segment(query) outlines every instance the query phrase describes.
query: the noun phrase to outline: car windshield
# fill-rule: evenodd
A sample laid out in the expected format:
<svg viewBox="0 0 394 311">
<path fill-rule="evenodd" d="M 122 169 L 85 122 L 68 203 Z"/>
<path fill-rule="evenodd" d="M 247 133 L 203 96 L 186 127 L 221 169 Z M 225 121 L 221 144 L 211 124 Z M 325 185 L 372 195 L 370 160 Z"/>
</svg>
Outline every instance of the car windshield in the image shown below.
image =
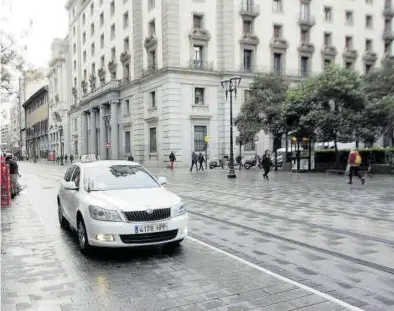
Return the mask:
<svg viewBox="0 0 394 311">
<path fill-rule="evenodd" d="M 125 165 L 114 165 L 107 167 L 101 167 L 103 166 L 85 168 L 85 191 L 97 191 L 116 190 L 129 189 L 152 188 L 161 187 L 152 176 L 141 166 Z"/>
</svg>

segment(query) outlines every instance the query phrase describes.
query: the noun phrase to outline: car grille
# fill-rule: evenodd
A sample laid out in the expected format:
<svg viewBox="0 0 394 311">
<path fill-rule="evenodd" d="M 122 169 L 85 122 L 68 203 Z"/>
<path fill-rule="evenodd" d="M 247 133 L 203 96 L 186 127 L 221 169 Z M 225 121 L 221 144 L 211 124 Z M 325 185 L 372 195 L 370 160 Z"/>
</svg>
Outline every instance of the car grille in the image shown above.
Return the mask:
<svg viewBox="0 0 394 311">
<path fill-rule="evenodd" d="M 171 208 L 163 208 L 161 209 L 157 209 L 153 210 L 151 214 L 147 213 L 147 211 L 123 212 L 126 218 L 128 222 L 140 222 L 155 221 L 162 220 L 170 218 L 171 214 Z"/>
<path fill-rule="evenodd" d="M 151 233 L 142 234 L 120 235 L 120 238 L 123 243 L 128 244 L 139 244 L 150 243 L 161 242 L 170 240 L 174 239 L 177 235 L 179 230 L 175 230 L 165 231 L 161 232 Z"/>
</svg>

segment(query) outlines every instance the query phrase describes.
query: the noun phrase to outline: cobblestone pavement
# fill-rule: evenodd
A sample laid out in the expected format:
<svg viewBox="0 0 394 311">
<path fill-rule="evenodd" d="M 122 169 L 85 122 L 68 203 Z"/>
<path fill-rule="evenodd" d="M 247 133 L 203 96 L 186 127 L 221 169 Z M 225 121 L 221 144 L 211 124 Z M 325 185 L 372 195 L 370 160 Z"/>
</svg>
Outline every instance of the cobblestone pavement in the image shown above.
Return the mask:
<svg viewBox="0 0 394 311">
<path fill-rule="evenodd" d="M 227 180 L 225 171 L 218 170 L 207 172 L 191 173 L 182 168 L 174 171 L 151 169 L 155 174 L 168 177 L 168 188 L 184 198 L 190 217 L 190 238 L 178 249 L 153 248 L 123 251 L 100 250 L 93 258 L 85 258 L 78 252 L 74 234 L 61 231 L 58 225 L 55 200 L 59 181 L 66 168 L 53 165 L 21 163 L 22 178 L 20 183 L 29 185 L 10 207 L 2 209 L 2 310 L 152 310 L 161 309 L 178 310 L 336 310 L 344 308 L 323 296 L 309 292 L 293 283 L 273 276 L 218 251 L 224 251 L 364 310 L 394 310 L 394 240 L 393 236 L 394 208 L 393 178 L 375 175 L 364 187 L 357 185 L 347 186 L 344 177 L 283 173 L 272 174 L 270 182 L 265 182 L 259 171 L 238 172 L 237 180 Z M 193 238 L 214 246 L 217 250 L 203 245 Z"/>
</svg>

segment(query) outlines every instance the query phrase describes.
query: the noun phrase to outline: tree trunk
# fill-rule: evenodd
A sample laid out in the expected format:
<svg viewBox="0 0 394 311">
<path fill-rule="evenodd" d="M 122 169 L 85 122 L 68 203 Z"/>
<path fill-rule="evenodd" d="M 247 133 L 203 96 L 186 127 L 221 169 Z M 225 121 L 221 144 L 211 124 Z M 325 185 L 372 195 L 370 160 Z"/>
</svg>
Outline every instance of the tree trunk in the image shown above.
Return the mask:
<svg viewBox="0 0 394 311">
<path fill-rule="evenodd" d="M 337 139 L 336 132 L 334 135 L 334 142 L 335 158 L 336 159 L 335 164 L 336 168 L 339 168 L 340 164 L 340 158 L 338 150 Z"/>
</svg>

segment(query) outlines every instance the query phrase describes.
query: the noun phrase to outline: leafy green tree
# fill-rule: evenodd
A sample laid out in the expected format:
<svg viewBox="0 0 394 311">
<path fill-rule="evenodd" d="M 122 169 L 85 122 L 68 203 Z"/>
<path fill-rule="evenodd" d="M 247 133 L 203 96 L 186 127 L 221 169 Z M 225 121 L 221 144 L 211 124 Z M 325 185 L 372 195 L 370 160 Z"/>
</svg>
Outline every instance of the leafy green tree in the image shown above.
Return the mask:
<svg viewBox="0 0 394 311">
<path fill-rule="evenodd" d="M 337 143 L 340 138 L 341 140 L 341 135 L 347 135 L 346 131 L 351 128 L 350 124 L 355 120 L 349 117 L 365 108 L 366 100 L 362 86 L 362 78 L 354 71 L 337 67 L 330 67 L 324 72 L 316 76 L 309 79 L 306 83 L 305 87 L 308 100 L 313 103 L 314 109 L 308 117 L 309 122 L 313 122 L 313 120 L 318 120 L 316 129 L 316 133 L 319 139 L 323 141 L 334 141 L 335 149 L 338 152 Z"/>
<path fill-rule="evenodd" d="M 274 139 L 281 138 L 286 131 L 286 129 L 283 117 L 283 109 L 286 99 L 288 87 L 288 84 L 282 75 L 275 73 L 262 73 L 256 76 L 250 88 L 251 92 L 249 99 L 242 105 L 240 113 L 235 120 L 235 124 L 242 135 L 250 139 L 251 137 L 261 130 L 263 130 L 272 134 Z"/>
<path fill-rule="evenodd" d="M 364 91 L 369 100 L 380 99 L 386 96 L 393 95 L 394 93 L 394 60 L 387 59 L 383 62 L 382 67 L 368 74 L 364 78 Z"/>
</svg>

